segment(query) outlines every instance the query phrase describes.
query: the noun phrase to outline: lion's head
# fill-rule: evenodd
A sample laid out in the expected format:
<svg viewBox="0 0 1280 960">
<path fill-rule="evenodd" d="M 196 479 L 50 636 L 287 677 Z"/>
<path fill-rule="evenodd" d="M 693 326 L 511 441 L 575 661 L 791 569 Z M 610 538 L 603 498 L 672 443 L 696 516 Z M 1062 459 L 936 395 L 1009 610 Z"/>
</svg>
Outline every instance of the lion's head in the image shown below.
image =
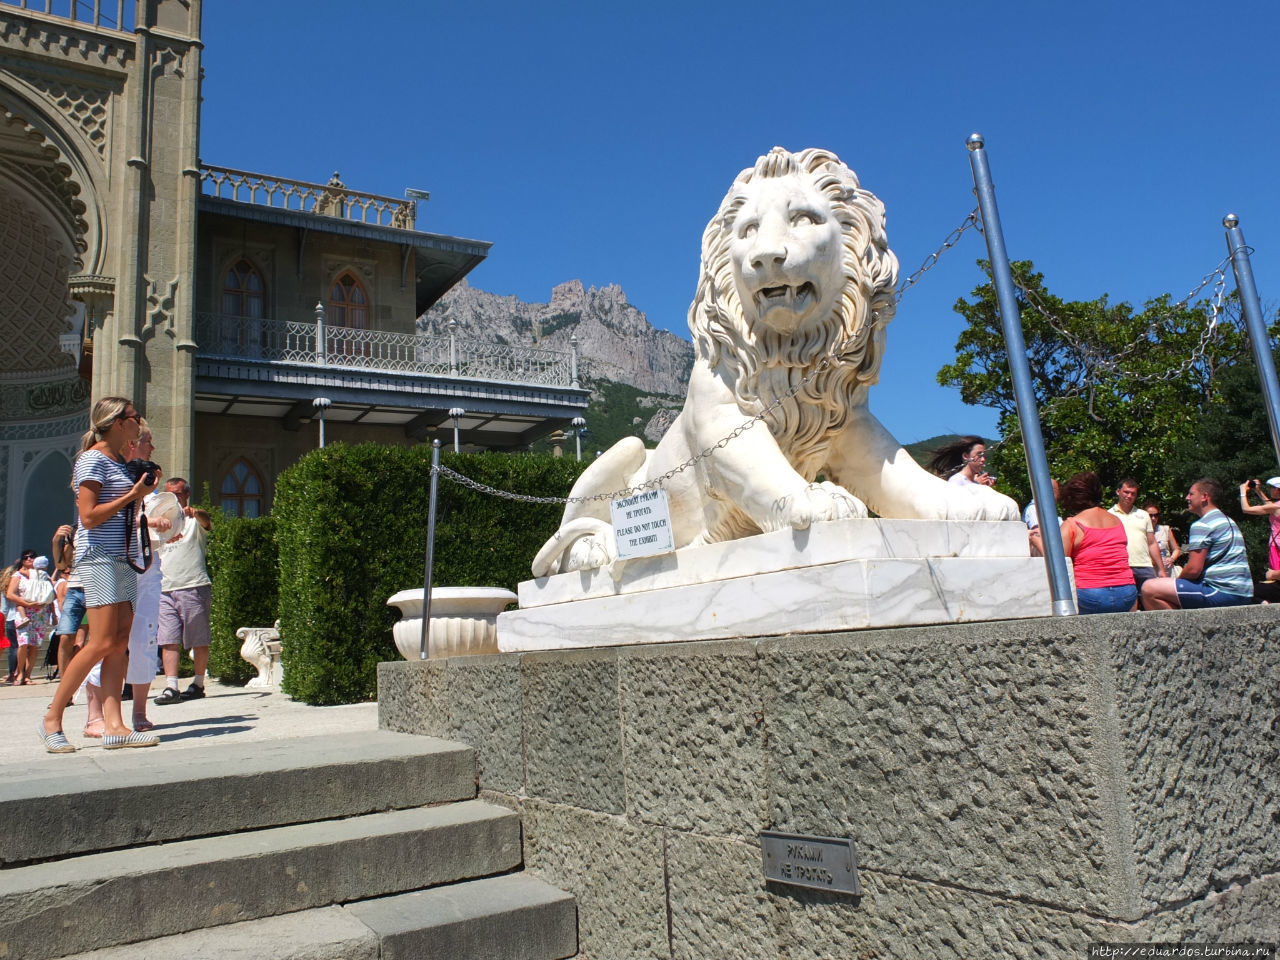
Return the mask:
<svg viewBox="0 0 1280 960">
<path fill-rule="evenodd" d="M 804 391 L 806 399 L 843 397 L 877 381 L 883 345 L 883 327 L 893 317 L 898 264 L 886 241 L 883 203 L 861 187 L 855 174 L 832 153 L 811 148 L 793 154 L 778 146 L 738 176 L 703 234 L 700 282 L 688 319 L 699 356 L 715 367 L 727 367 L 735 382 L 735 392 L 747 406 L 764 405 L 805 376 L 825 354 L 837 361 Z"/>
</svg>

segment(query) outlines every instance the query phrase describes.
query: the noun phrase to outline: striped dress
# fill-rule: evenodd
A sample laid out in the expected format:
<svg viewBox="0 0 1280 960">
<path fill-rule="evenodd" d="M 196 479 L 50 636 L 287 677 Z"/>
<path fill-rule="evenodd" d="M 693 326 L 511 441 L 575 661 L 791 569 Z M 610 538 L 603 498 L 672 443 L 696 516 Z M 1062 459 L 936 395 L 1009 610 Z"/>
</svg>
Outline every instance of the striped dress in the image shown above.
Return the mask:
<svg viewBox="0 0 1280 960">
<path fill-rule="evenodd" d="M 137 599 L 137 575 L 126 561 L 126 538 L 130 533 L 127 521 L 129 510 L 121 510 L 97 527 L 88 530 L 77 517 L 75 568 L 78 581 L 85 591 L 86 607 L 98 607 L 126 601 L 132 603 Z M 73 486 L 77 493 L 85 480 L 101 484 L 97 502 L 103 503 L 115 500 L 129 493 L 134 483 L 123 462 L 115 460 L 96 450 L 91 449 L 78 456 L 73 473 Z"/>
</svg>

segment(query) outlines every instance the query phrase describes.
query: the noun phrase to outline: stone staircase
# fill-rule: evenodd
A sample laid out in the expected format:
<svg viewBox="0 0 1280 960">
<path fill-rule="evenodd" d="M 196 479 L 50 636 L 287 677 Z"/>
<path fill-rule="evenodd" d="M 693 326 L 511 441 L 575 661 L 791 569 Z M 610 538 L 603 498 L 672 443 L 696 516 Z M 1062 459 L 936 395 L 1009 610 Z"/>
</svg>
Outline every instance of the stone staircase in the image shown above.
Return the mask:
<svg viewBox="0 0 1280 960">
<path fill-rule="evenodd" d="M 0 787 L 0 958 L 216 958 L 220 960 L 388 960 L 411 958 L 559 960 L 576 953 L 576 909 L 571 896 L 522 873 L 521 826 L 516 812 L 477 800 L 474 752 L 466 745 L 425 737 L 380 731 L 182 750 L 85 751 L 26 775 L 9 775 Z"/>
</svg>

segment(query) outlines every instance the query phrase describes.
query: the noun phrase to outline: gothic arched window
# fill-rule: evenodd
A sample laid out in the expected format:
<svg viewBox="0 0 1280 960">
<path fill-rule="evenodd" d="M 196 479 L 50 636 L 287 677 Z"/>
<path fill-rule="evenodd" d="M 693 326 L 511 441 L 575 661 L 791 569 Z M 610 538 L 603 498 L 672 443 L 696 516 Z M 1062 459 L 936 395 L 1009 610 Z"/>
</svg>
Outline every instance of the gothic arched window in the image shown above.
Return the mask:
<svg viewBox="0 0 1280 960">
<path fill-rule="evenodd" d="M 241 258 L 225 273 L 222 289 L 222 313 L 231 316 L 258 319 L 264 316 L 265 291 L 262 278 L 258 271 L 249 260 Z"/>
<path fill-rule="evenodd" d="M 260 476 L 253 466 L 242 458 L 235 461 L 224 477 L 220 487 L 220 503 L 224 512 L 231 515 L 255 518 L 262 515 L 264 486 Z"/>
<path fill-rule="evenodd" d="M 331 288 L 328 305 L 327 320 L 330 325 L 359 329 L 367 329 L 369 301 L 363 284 L 348 270 L 336 279 Z"/>
</svg>

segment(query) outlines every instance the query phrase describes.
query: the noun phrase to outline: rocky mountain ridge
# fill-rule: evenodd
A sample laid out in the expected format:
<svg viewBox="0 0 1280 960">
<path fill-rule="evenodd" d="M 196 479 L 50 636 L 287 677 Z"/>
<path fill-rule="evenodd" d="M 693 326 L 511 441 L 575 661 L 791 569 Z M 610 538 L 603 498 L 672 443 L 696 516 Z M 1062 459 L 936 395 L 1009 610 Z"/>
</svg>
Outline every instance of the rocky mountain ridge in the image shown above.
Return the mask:
<svg viewBox="0 0 1280 960">
<path fill-rule="evenodd" d="M 464 278 L 419 319 L 419 330 L 443 335 L 449 320 L 456 320 L 463 332 L 481 339 L 566 351 L 571 350 L 570 337 L 576 333 L 583 372 L 587 377 L 629 384 L 648 393 L 683 396 L 693 358 L 693 345 L 674 334 L 654 328 L 643 312 L 628 302 L 624 291 L 616 284 L 586 289 L 580 280 L 572 280 L 553 287 L 549 303 L 527 303 L 514 296 L 501 296 L 470 286 Z"/>
</svg>

